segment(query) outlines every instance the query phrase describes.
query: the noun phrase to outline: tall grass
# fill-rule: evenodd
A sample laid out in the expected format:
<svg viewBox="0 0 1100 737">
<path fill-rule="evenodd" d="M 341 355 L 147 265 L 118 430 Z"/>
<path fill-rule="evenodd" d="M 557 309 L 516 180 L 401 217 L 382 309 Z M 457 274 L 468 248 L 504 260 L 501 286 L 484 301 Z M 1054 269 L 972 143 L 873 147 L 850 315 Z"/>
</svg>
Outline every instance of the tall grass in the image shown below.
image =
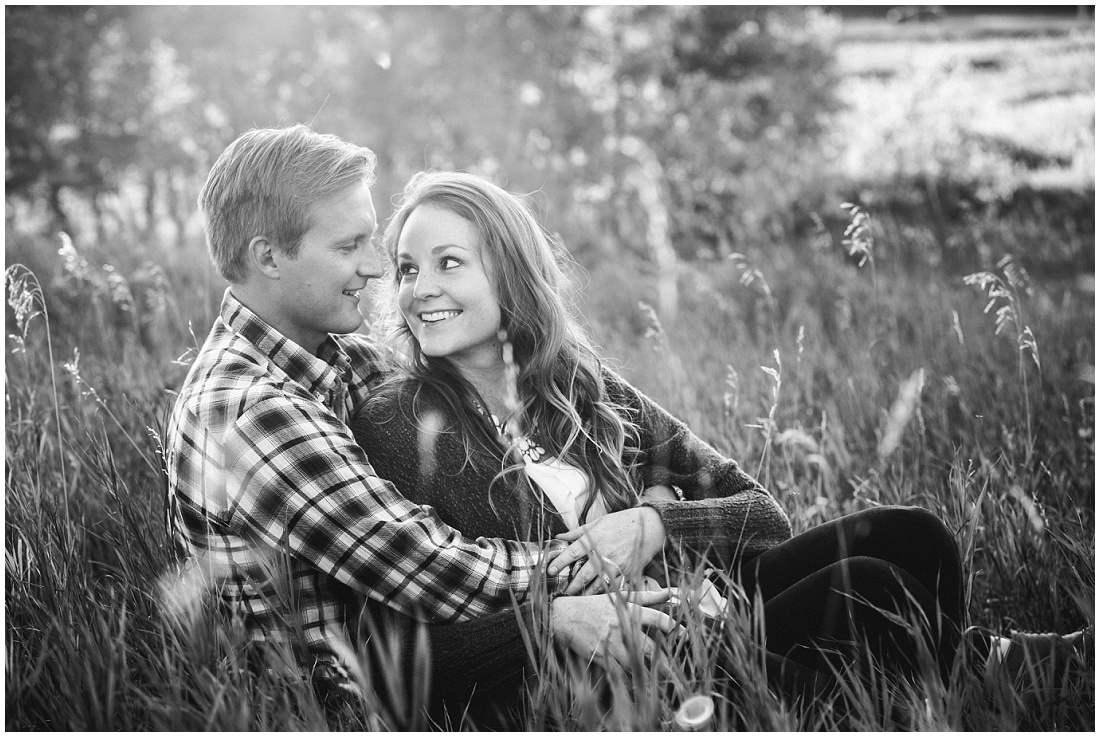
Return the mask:
<svg viewBox="0 0 1100 737">
<path fill-rule="evenodd" d="M 1028 292 L 1003 282 L 892 270 L 880 251 L 874 280 L 848 262 L 845 248 L 806 244 L 680 270 L 680 309 L 663 324 L 646 304 L 654 285 L 644 266 L 623 262 L 592 267 L 585 311 L 598 340 L 630 379 L 715 445 L 764 479 L 792 518 L 796 532 L 850 511 L 882 504 L 912 504 L 932 510 L 954 530 L 965 561 L 970 617 L 981 628 L 1069 631 L 1094 622 L 1094 471 L 1093 294 L 1078 283 L 1035 281 Z M 189 287 L 172 289 L 154 264 L 113 262 L 110 251 L 83 253 L 69 241 L 57 257 L 54 245 L 11 234 L 8 260 L 31 263 L 44 288 L 26 270 L 9 270 L 6 411 L 6 726 L 10 729 L 396 729 L 425 727 L 414 707 L 426 697 L 364 670 L 367 693 L 391 691 L 401 709 L 374 699 L 330 724 L 304 682 L 267 673 L 252 675 L 240 653 L 242 632 L 201 608 L 181 621 L 166 604 L 165 592 L 179 593 L 176 562 L 164 533 L 164 480 L 156 438 L 217 295 Z M 760 636 L 749 602 L 717 633 L 695 624 L 672 658 L 672 674 L 659 680 L 640 658 L 627 675 L 583 673 L 576 664 L 543 657 L 522 724 L 533 729 L 672 729 L 677 707 L 693 693 L 713 696 L 715 729 L 1092 729 L 1094 697 L 1092 661 L 1072 673 L 1041 709 L 1029 708 L 1006 685 L 984 680 L 962 665 L 952 683 L 851 680 L 853 716 L 781 701 L 764 686 Z M 1000 283 L 1016 312 L 1009 341 L 983 302 Z M 732 654 L 739 689 L 722 688 L 714 662 L 722 651 Z M 532 633 L 532 653 L 551 651 L 546 631 Z M 178 283 L 203 284 L 183 264 Z M 451 728 L 477 727 L 457 714 Z M 415 655 L 388 652 L 396 662 Z"/>
</svg>

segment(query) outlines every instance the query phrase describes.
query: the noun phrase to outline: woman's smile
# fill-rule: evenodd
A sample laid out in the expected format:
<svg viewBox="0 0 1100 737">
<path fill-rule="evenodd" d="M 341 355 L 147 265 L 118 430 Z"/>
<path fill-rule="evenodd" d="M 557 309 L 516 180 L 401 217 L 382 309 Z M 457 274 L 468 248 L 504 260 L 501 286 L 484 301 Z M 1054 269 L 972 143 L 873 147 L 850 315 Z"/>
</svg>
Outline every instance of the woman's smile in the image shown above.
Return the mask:
<svg viewBox="0 0 1100 737">
<path fill-rule="evenodd" d="M 462 310 L 440 310 L 442 311 L 422 312 L 419 316 L 422 322 L 430 324 L 434 324 L 446 321 L 461 314 Z"/>
</svg>

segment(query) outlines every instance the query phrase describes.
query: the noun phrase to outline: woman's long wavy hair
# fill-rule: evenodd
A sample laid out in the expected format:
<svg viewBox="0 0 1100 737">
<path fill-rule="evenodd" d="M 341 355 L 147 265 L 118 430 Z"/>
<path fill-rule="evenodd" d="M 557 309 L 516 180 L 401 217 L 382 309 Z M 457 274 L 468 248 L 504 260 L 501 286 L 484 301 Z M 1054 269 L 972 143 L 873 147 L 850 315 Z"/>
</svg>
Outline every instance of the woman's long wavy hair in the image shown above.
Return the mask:
<svg viewBox="0 0 1100 737">
<path fill-rule="evenodd" d="M 609 399 L 603 379 L 604 365 L 581 326 L 568 310 L 563 294 L 565 278 L 560 261 L 569 257 L 559 243 L 541 226 L 521 199 L 479 176 L 458 172 L 421 172 L 406 185 L 398 207 L 386 225 L 383 242 L 397 278 L 397 244 L 406 222 L 416 208 L 428 205 L 452 212 L 473 224 L 480 237 L 481 255 L 501 309 L 501 335 L 505 361 L 510 350 L 515 384 L 515 405 L 506 423 L 524 433 L 532 432 L 547 451 L 584 471 L 609 512 L 632 507 L 639 499 L 635 466 L 638 435 L 628 410 Z M 477 408 L 476 392 L 448 359 L 425 356 L 404 320 L 400 320 L 396 332 L 406 340 L 410 351 L 410 370 L 420 392 L 429 390 L 458 421 L 468 462 L 474 463 L 478 451 L 500 446 L 495 427 Z M 512 459 L 495 478 L 514 473 L 526 478 L 522 461 L 513 447 L 505 456 Z M 597 494 L 589 493 L 579 518 L 583 524 Z"/>
</svg>

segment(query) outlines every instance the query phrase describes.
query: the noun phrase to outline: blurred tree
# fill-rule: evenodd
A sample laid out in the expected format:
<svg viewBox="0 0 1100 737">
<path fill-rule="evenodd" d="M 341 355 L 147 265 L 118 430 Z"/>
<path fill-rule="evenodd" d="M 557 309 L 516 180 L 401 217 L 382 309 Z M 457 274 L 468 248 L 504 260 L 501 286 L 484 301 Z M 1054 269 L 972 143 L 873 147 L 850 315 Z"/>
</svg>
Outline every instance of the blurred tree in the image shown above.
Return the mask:
<svg viewBox="0 0 1100 737">
<path fill-rule="evenodd" d="M 623 98 L 631 108 L 625 119 L 633 124 L 633 132 L 660 152 L 668 177 L 674 241 L 686 256 L 705 246 L 727 256 L 748 233 L 789 230 L 782 218 L 800 193 L 799 182 L 811 178 L 823 162 L 819 139 L 828 115 L 837 109 L 831 39 L 826 20 L 815 8 L 761 6 L 696 6 L 668 8 L 648 7 L 630 11 L 638 41 L 624 43 Z"/>
<path fill-rule="evenodd" d="M 213 159 L 233 137 L 251 127 L 305 122 L 372 147 L 379 156 L 379 215 L 388 215 L 389 199 L 415 171 L 429 167 L 466 169 L 484 174 L 515 191 L 537 191 L 544 220 L 576 251 L 616 252 L 628 247 L 666 268 L 677 252 L 690 256 L 703 247 L 721 252 L 797 198 L 824 116 L 833 104 L 828 27 L 813 9 L 773 7 L 587 6 L 363 6 L 305 7 L 130 6 L 111 8 L 7 8 L 8 195 L 37 197 L 41 188 L 61 218 L 60 189 L 77 191 L 96 207 L 104 191 L 136 190 L 146 236 L 164 219 L 174 222 L 177 241 L 184 238 L 198 188 Z"/>
<path fill-rule="evenodd" d="M 138 133 L 129 115 L 139 102 L 126 92 L 144 87 L 143 70 L 125 48 L 125 40 L 117 34 L 127 8 L 55 6 L 45 7 L 5 6 L 6 56 L 6 193 L 32 196 L 43 191 L 49 208 L 63 227 L 68 227 L 68 219 L 61 204 L 61 190 L 67 187 L 83 193 L 95 208 L 102 193 L 117 184 L 117 176 L 135 158 Z"/>
<path fill-rule="evenodd" d="M 560 81 L 560 70 L 569 63 L 570 51 L 581 28 L 576 21 L 578 11 L 572 8 L 498 7 L 458 8 L 387 8 L 381 20 L 386 31 L 386 67 L 362 63 L 363 77 L 373 83 L 358 86 L 353 104 L 368 122 L 364 140 L 379 153 L 383 178 L 389 177 L 396 191 L 413 172 L 427 167 L 468 169 L 488 176 L 516 190 L 544 190 L 551 202 L 561 203 L 572 184 L 562 152 L 584 124 L 585 106 L 575 98 L 575 92 Z"/>
<path fill-rule="evenodd" d="M 178 243 L 186 236 L 188 219 L 194 215 L 198 191 L 214 159 L 235 136 L 251 127 L 310 122 L 324 106 L 327 85 L 315 84 L 316 79 L 344 80 L 348 75 L 326 45 L 326 28 L 338 24 L 319 8 L 297 7 L 272 7 L 259 14 L 249 7 L 147 6 L 135 12 L 132 23 L 146 43 L 145 58 L 150 70 L 151 84 L 145 95 L 144 140 L 141 177 L 145 187 L 147 221 L 152 228 L 161 212 L 173 223 Z"/>
</svg>

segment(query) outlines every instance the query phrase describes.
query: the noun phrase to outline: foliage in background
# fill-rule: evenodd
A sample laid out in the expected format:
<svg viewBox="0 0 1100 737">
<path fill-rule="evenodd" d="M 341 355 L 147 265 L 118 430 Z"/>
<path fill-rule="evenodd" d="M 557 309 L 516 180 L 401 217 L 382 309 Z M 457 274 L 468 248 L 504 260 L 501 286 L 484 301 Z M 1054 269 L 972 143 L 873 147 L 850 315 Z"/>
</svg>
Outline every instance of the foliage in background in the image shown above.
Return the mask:
<svg viewBox="0 0 1100 737">
<path fill-rule="evenodd" d="M 756 220 L 791 203 L 790 186 L 771 189 L 770 202 L 754 202 L 764 171 L 777 182 L 796 161 L 805 172 L 827 113 L 836 107 L 828 22 L 816 9 L 790 8 L 652 7 L 285 7 L 258 9 L 243 7 L 6 8 L 9 195 L 46 201 L 54 218 L 66 229 L 73 210 L 90 210 L 102 241 L 108 220 L 123 219 L 152 234 L 159 218 L 172 223 L 182 240 L 197 191 L 213 157 L 247 127 L 303 122 L 371 146 L 380 155 L 380 191 L 395 193 L 413 172 L 427 167 L 464 168 L 497 177 L 512 188 L 544 191 L 551 225 L 574 233 L 577 247 L 637 248 L 642 253 L 699 240 L 700 217 L 671 217 L 666 234 L 645 232 L 651 206 L 675 213 L 713 212 L 737 199 L 752 203 L 737 216 Z M 728 242 L 729 233 L 703 234 Z"/>
<path fill-rule="evenodd" d="M 466 169 L 485 174 L 514 190 L 537 192 L 546 221 L 576 252 L 594 260 L 629 250 L 667 270 L 674 259 L 752 251 L 774 243 L 799 244 L 820 214 L 835 236 L 843 226 L 832 206 L 843 199 L 874 209 L 909 268 L 942 266 L 961 273 L 993 267 L 998 253 L 1011 252 L 1033 271 L 1093 267 L 1094 51 L 1090 18 L 969 16 L 951 10 L 933 23 L 895 26 L 806 7 L 745 6 L 547 7 L 358 7 L 14 6 L 6 9 L 6 131 L 8 223 L 27 233 L 56 226 L 83 244 L 104 244 L 137 233 L 142 242 L 185 244 L 199 239 L 194 214 L 195 196 L 214 157 L 234 137 L 249 127 L 305 122 L 372 147 L 380 155 L 379 214 L 412 173 L 428 167 Z M 1007 219 L 1018 231 L 1038 221 L 1030 246 L 990 247 Z"/>
</svg>

